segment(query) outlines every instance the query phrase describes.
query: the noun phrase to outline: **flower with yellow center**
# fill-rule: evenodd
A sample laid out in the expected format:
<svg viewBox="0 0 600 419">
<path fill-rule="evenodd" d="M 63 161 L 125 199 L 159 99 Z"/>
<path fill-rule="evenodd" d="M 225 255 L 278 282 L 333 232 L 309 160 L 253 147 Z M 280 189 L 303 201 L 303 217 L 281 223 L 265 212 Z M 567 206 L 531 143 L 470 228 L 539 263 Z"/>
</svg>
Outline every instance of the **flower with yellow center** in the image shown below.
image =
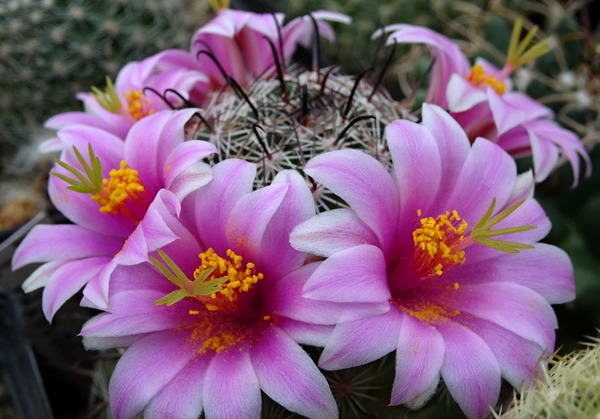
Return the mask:
<svg viewBox="0 0 600 419">
<path fill-rule="evenodd" d="M 324 257 L 302 289 L 304 297 L 324 303 L 338 302 L 346 320 L 337 323 L 320 357 L 319 367 L 333 370 L 360 366 L 396 350 L 396 376 L 391 395 L 391 405 L 406 404 L 413 409 L 423 405 L 435 391 L 441 378 L 469 419 L 481 419 L 489 414 L 489 406 L 496 404 L 502 376 L 516 386 L 528 381 L 542 353 L 553 350 L 556 320 L 550 303 L 569 301 L 574 295 L 572 268 L 567 256 L 560 249 L 537 242 L 549 231 L 549 223 L 538 203 L 533 198 L 533 177 L 529 173 L 517 178 L 515 161 L 494 143 L 480 138 L 472 144 L 455 120 L 438 106 L 424 104 L 422 125 L 406 121 L 394 121 L 386 127 L 385 135 L 394 164 L 392 174 L 379 162 L 359 151 L 341 150 L 317 156 L 306 164 L 305 173 L 338 196 L 348 207 L 323 213 L 299 225 L 289 237 L 293 247 Z M 368 305 L 384 301 L 388 303 L 389 311 L 357 316 Z"/>
<path fill-rule="evenodd" d="M 125 161 L 121 161 L 119 169 L 112 169 L 109 173 L 109 178 L 102 179 L 102 165 L 99 159 L 94 154 L 91 143 L 88 143 L 88 152 L 91 168 L 75 146 L 73 150 L 82 168 L 83 172 L 57 159 L 54 161 L 60 166 L 69 171 L 75 178 L 70 178 L 62 174 L 54 172 L 49 173 L 70 184 L 68 189 L 78 192 L 92 195 L 91 199 L 100 206 L 99 212 L 122 216 L 136 224 L 141 221 L 149 205 L 149 197 L 145 194 L 145 190 L 136 170 L 130 169 Z"/>
</svg>

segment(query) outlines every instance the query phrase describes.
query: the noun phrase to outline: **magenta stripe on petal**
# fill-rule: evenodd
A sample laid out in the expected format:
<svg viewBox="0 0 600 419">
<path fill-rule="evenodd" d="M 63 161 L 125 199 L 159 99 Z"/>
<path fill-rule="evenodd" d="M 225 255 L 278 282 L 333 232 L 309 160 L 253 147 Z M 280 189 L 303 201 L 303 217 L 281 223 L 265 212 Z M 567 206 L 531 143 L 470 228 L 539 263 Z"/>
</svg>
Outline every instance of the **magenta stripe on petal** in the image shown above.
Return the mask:
<svg viewBox="0 0 600 419">
<path fill-rule="evenodd" d="M 194 345 L 184 345 L 190 334 L 189 330 L 178 331 L 172 330 L 149 335 L 135 342 L 125 353 L 116 366 L 109 385 L 109 397 L 111 409 L 116 419 L 133 419 L 159 391 L 185 367 L 190 359 L 197 355 Z"/>
<path fill-rule="evenodd" d="M 380 302 L 387 301 L 391 296 L 387 283 L 386 266 L 385 258 L 382 252 L 378 247 L 370 245 L 361 245 L 335 253 L 320 264 L 304 286 L 303 291 L 304 296 L 313 299 L 338 302 Z"/>
<path fill-rule="evenodd" d="M 353 367 L 365 364 L 380 358 L 397 348 L 402 319 L 397 309 L 392 308 L 385 314 L 337 324 L 319 360 L 319 366 L 326 369 L 331 370 Z"/>
<path fill-rule="evenodd" d="M 197 226 L 197 231 L 192 232 L 200 239 L 201 245 L 205 248 L 213 248 L 217 254 L 223 255 L 229 247 L 225 234 L 227 220 L 236 202 L 244 195 L 251 192 L 257 166 L 251 163 L 236 159 L 228 159 L 213 166 L 213 181 L 191 194 L 186 201 L 189 206 L 186 212 L 191 219 L 196 218 L 188 224 Z"/>
<path fill-rule="evenodd" d="M 417 399 L 424 404 L 433 393 L 439 380 L 440 371 L 444 357 L 445 347 L 443 337 L 436 329 L 405 313 L 401 313 L 399 321 L 401 325 L 397 344 L 396 361 L 396 372 L 391 399 L 391 405 L 407 403 Z M 412 404 L 411 408 L 419 408 L 419 406 Z"/>
<path fill-rule="evenodd" d="M 203 404 L 204 379 L 207 367 L 210 360 L 210 356 L 206 355 L 204 356 L 197 356 L 188 362 L 174 378 L 151 399 L 144 411 L 144 419 L 198 419 L 202 413 Z"/>
<path fill-rule="evenodd" d="M 316 209 L 312 194 L 303 177 L 295 171 L 288 170 L 278 173 L 271 185 L 287 185 L 287 190 L 285 196 L 268 224 L 262 237 L 260 246 L 261 252 L 260 267 L 267 281 L 279 279 L 303 264 L 306 258 L 306 254 L 293 248 L 290 243 L 290 232 L 300 223 L 315 215 Z"/>
<path fill-rule="evenodd" d="M 13 257 L 12 266 L 14 270 L 30 263 L 75 259 L 98 256 L 112 256 L 120 250 L 122 245 L 122 240 L 104 236 L 76 225 L 38 225 L 33 228 L 17 249 Z"/>
<path fill-rule="evenodd" d="M 209 384 L 204 386 L 203 395 L 206 418 L 225 419 L 260 419 L 261 405 L 260 383 L 257 377 L 247 349 L 240 350 L 223 351 L 215 355 L 207 370 L 205 382 Z"/>
<path fill-rule="evenodd" d="M 441 369 L 441 374 L 452 396 L 457 402 L 469 419 L 482 419 L 490 414 L 490 406 L 494 406 L 499 395 L 501 380 L 501 371 L 493 352 L 483 339 L 473 332 L 457 323 L 449 322 L 436 328 L 443 334 L 445 345 L 445 351 L 443 363 Z"/>
<path fill-rule="evenodd" d="M 528 384 L 534 370 L 538 367 L 544 352 L 540 346 L 533 342 L 525 339 L 496 324 L 468 315 L 461 315 L 453 320 L 455 320 L 479 335 L 488 345 L 497 359 L 501 370 L 502 375 L 515 389 L 520 389 L 523 384 Z M 547 351 L 546 356 L 550 355 Z"/>
<path fill-rule="evenodd" d="M 375 159 L 360 151 L 347 149 L 335 151 L 319 155 L 307 162 L 305 172 L 344 200 L 357 214 L 377 235 L 385 254 L 391 245 L 395 231 L 398 208 L 398 198 L 394 181 L 382 164 Z"/>
<path fill-rule="evenodd" d="M 306 352 L 285 333 L 280 329 L 271 327 L 261 336 L 260 340 L 252 345 L 251 356 L 252 363 L 262 390 L 272 399 L 290 411 L 312 418 L 329 419 L 334 419 L 338 417 L 338 410 L 327 381 Z"/>
<path fill-rule="evenodd" d="M 326 257 L 338 252 L 358 245 L 367 244 L 376 246 L 380 243 L 374 232 L 350 209 L 343 208 L 326 211 L 319 214 L 300 224 L 293 229 L 290 235 L 290 242 L 293 247 L 299 250 L 315 255 Z"/>
</svg>

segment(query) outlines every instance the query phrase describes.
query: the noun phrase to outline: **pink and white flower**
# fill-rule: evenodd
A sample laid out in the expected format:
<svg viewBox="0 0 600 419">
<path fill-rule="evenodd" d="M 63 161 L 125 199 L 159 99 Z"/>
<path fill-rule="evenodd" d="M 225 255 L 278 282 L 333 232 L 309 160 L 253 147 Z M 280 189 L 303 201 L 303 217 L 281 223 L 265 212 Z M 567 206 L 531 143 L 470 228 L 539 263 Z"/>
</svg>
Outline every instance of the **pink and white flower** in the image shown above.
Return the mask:
<svg viewBox="0 0 600 419">
<path fill-rule="evenodd" d="M 572 165 L 575 185 L 577 185 L 580 171 L 579 156 L 583 157 L 586 163 L 586 177 L 591 174 L 591 163 L 587 152 L 576 135 L 553 122 L 554 112 L 522 92 L 512 91 L 512 83 L 509 76 L 518 67 L 546 52 L 548 39 L 525 51 L 535 31 L 531 32 L 522 45 L 518 45 L 521 23 L 516 21 L 506 66 L 500 70 L 482 58 L 477 58 L 473 67 L 456 44 L 444 36 L 427 28 L 404 24 L 391 25 L 375 33 L 375 37 L 391 31 L 386 43 L 425 43 L 429 48 L 434 60 L 426 102 L 435 104 L 447 109 L 463 128 L 472 142 L 479 136 L 495 142 L 514 157 L 533 155 L 536 183 L 544 180 L 555 166 L 562 151 Z"/>
<path fill-rule="evenodd" d="M 211 78 L 211 90 L 218 91 L 226 82 L 220 69 L 207 55 L 199 54 L 203 50 L 213 55 L 226 74 L 234 79 L 241 87 L 246 87 L 262 74 L 275 69 L 275 59 L 267 38 L 274 46 L 280 63 L 283 67 L 290 60 L 298 45 L 308 46 L 314 29 L 310 17 L 306 16 L 294 19 L 284 26 L 284 15 L 280 13 L 270 14 L 261 14 L 224 8 L 218 11 L 218 16 L 199 29 L 192 38 L 191 53 L 198 58 L 199 69 Z M 320 34 L 330 41 L 334 39 L 333 29 L 324 21 L 350 23 L 350 17 L 337 13 L 323 10 L 310 13 L 316 22 Z"/>
<path fill-rule="evenodd" d="M 111 284 L 108 312 L 91 319 L 83 328 L 84 343 L 88 349 L 129 347 L 115 368 L 109 387 L 111 409 L 116 419 L 132 419 L 142 410 L 145 418 L 197 418 L 204 412 L 206 419 L 258 419 L 261 411 L 261 391 L 289 410 L 311 418 L 337 418 L 337 408 L 327 382 L 311 359 L 297 343 L 323 346 L 332 327 L 293 320 L 276 312 L 272 308 L 282 292 L 299 289 L 314 269 L 303 265 L 307 254 L 294 250 L 289 243 L 289 233 L 297 224 L 315 215 L 315 204 L 303 178 L 295 171 L 284 171 L 278 174 L 271 185 L 252 192 L 256 165 L 232 158 L 213 166 L 213 181 L 191 194 L 178 215 L 181 222 L 178 231 L 170 230 L 168 220 L 156 228 L 162 235 L 177 234 L 179 238 L 156 252 L 144 247 L 142 242 L 124 248 L 123 253 L 145 254 L 154 262 L 116 268 Z M 331 303 L 308 303 L 314 316 L 329 316 L 333 313 Z M 294 306 L 302 307 L 302 298 L 297 291 L 295 299 L 288 299 L 288 311 L 295 312 Z"/>
<path fill-rule="evenodd" d="M 170 196 L 174 195 L 180 200 L 185 198 L 189 193 L 210 181 L 212 177 L 210 167 L 200 160 L 217 151 L 213 145 L 205 141 L 189 140 L 194 131 L 195 109 L 178 111 L 162 111 L 151 115 L 134 124 L 124 141 L 104 130 L 84 125 L 71 125 L 59 131 L 57 136 L 63 150 L 60 161 L 77 170 L 92 186 L 79 192 L 69 189 L 71 185 L 61 177 L 74 178 L 74 174 L 58 163 L 52 171 L 60 176 L 50 176 L 48 189 L 51 201 L 75 225 L 39 225 L 34 227 L 15 252 L 13 259 L 13 269 L 32 263 L 44 262 L 22 285 L 27 292 L 44 286 L 43 309 L 48 321 L 63 303 L 90 281 L 91 306 L 103 307 L 108 296 L 108 280 L 117 263 L 134 264 L 140 261 L 125 258 L 119 254 L 126 243 L 139 241 L 143 236 L 149 248 L 164 246 L 175 238 L 153 234 L 158 214 L 173 213 L 177 205 Z M 73 149 L 76 148 L 94 175 L 90 179 Z M 94 155 L 84 157 L 90 146 Z M 168 195 L 160 193 L 165 188 L 172 193 Z"/>
<path fill-rule="evenodd" d="M 538 242 L 550 230 L 550 222 L 533 196 L 533 180 L 530 173 L 517 176 L 514 160 L 496 144 L 479 137 L 472 144 L 457 122 L 438 106 L 424 104 L 422 125 L 402 120 L 391 123 L 385 130 L 394 165 L 392 175 L 374 158 L 355 150 L 340 150 L 317 156 L 306 164 L 306 173 L 340 197 L 350 207 L 322 213 L 296 227 L 291 234 L 291 243 L 297 249 L 328 258 L 317 266 L 303 288 L 303 295 L 309 299 L 349 304 L 388 302 L 390 309 L 386 313 L 349 321 L 338 321 L 318 363 L 324 369 L 341 369 L 365 364 L 396 350 L 396 374 L 390 403 L 419 407 L 434 393 L 441 376 L 452 395 L 470 419 L 484 418 L 498 398 L 502 377 L 517 388 L 528 381 L 541 356 L 553 352 L 556 317 L 550 305 L 574 299 L 573 271 L 568 256 L 556 247 Z"/>
<path fill-rule="evenodd" d="M 172 89 L 187 100 L 199 94 L 201 87 L 208 82 L 208 77 L 196 69 L 184 68 L 180 62 L 190 62 L 189 52 L 181 50 L 167 50 L 140 61 L 128 63 L 117 75 L 115 86 L 107 77 L 106 93 L 94 88 L 94 93 L 78 93 L 77 98 L 82 100 L 85 108 L 85 112 L 68 112 L 57 115 L 46 121 L 45 126 L 50 129 L 59 130 L 71 125 L 80 124 L 102 129 L 124 140 L 134 123 L 151 114 L 165 110 L 182 107 L 185 105 L 179 96 L 166 90 Z M 61 140 L 54 138 L 42 144 L 42 151 L 52 151 L 60 148 Z M 160 97 L 157 93 L 165 97 Z"/>
</svg>

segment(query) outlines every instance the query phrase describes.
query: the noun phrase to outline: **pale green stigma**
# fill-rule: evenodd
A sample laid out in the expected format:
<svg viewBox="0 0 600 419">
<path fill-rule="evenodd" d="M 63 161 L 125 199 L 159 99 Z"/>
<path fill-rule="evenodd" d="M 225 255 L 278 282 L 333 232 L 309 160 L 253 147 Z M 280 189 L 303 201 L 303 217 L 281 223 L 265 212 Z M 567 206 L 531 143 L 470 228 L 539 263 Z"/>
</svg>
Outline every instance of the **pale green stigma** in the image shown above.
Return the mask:
<svg viewBox="0 0 600 419">
<path fill-rule="evenodd" d="M 229 8 L 230 2 L 230 0 L 208 0 L 209 3 L 215 12 L 219 12 L 219 10 Z"/>
<path fill-rule="evenodd" d="M 101 192 L 103 187 L 102 170 L 102 166 L 100 161 L 95 155 L 90 142 L 88 145 L 88 152 L 91 168 L 87 163 L 75 146 L 73 146 L 73 150 L 85 173 L 85 175 L 75 168 L 55 158 L 56 163 L 74 175 L 76 179 L 54 172 L 49 173 L 72 185 L 66 188 L 76 192 L 93 194 L 95 195 Z"/>
<path fill-rule="evenodd" d="M 154 302 L 155 306 L 164 304 L 171 306 L 184 298 L 196 295 L 207 296 L 215 293 L 223 289 L 218 285 L 230 279 L 227 277 L 223 277 L 217 278 L 204 282 L 216 268 L 212 267 L 205 270 L 193 281 L 188 278 L 168 255 L 163 251 L 157 248 L 157 252 L 161 257 L 168 267 L 153 257 L 149 256 L 150 261 L 161 271 L 169 281 L 180 288 L 170 293 Z"/>
<path fill-rule="evenodd" d="M 516 203 L 490 219 L 496 204 L 496 199 L 494 198 L 491 205 L 481 219 L 477 223 L 472 230 L 471 235 L 476 242 L 507 253 L 520 253 L 518 249 L 536 249 L 531 245 L 508 241 L 493 239 L 489 238 L 496 236 L 515 233 L 532 230 L 538 228 L 535 226 L 520 226 L 491 230 L 491 227 L 497 224 L 506 218 L 521 206 L 525 201 Z"/>
<path fill-rule="evenodd" d="M 121 99 L 120 99 L 112 82 L 108 76 L 106 78 L 106 87 L 105 92 L 94 86 L 91 87 L 92 92 L 91 93 L 101 107 L 112 113 L 117 113 L 122 107 Z"/>
<path fill-rule="evenodd" d="M 513 70 L 545 54 L 549 51 L 549 45 L 551 41 L 551 37 L 546 38 L 535 45 L 528 49 L 527 48 L 535 35 L 537 33 L 538 27 L 534 26 L 527 34 L 524 39 L 520 42 L 519 41 L 523 24 L 523 20 L 519 18 L 515 22 L 511 36 L 507 58 L 507 63 L 511 66 Z"/>
</svg>

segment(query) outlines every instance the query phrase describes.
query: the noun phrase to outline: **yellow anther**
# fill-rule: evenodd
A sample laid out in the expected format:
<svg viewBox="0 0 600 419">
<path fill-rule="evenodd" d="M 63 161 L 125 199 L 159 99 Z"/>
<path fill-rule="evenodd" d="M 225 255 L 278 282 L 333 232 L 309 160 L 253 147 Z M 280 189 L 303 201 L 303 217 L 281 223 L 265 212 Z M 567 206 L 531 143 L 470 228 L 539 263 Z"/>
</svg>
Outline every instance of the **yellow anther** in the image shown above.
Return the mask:
<svg viewBox="0 0 600 419">
<path fill-rule="evenodd" d="M 195 310 L 189 310 L 189 314 L 191 315 L 195 315 L 199 314 L 199 311 Z"/>
<path fill-rule="evenodd" d="M 414 268 L 420 271 L 425 279 L 441 275 L 453 266 L 465 263 L 465 251 L 456 248 L 464 238 L 463 235 L 468 225 L 466 221 L 462 220 L 456 211 L 452 211 L 438 216 L 436 219 L 429 217 L 420 219 L 421 227 L 413 230 L 413 240 L 415 247 L 415 252 L 412 261 Z M 421 212 L 417 210 L 417 215 Z"/>
<path fill-rule="evenodd" d="M 132 88 L 129 93 L 123 92 L 127 102 L 127 108 L 130 114 L 135 120 L 139 120 L 149 115 L 153 114 L 154 110 L 149 107 L 153 102 L 149 99 L 144 97 L 142 91 L 137 91 Z"/>
<path fill-rule="evenodd" d="M 97 194 L 91 196 L 92 200 L 100 205 L 100 212 L 114 214 L 123 214 L 132 218 L 136 215 L 134 209 L 140 209 L 144 210 L 147 206 L 144 199 L 144 188 L 138 176 L 138 171 L 128 168 L 126 161 L 121 161 L 119 169 L 114 169 L 109 172 L 110 179 L 103 179 L 103 185 L 102 190 Z"/>
<path fill-rule="evenodd" d="M 244 266 L 242 257 L 236 254 L 230 249 L 226 251 L 229 261 L 217 255 L 211 247 L 210 249 L 200 255 L 202 262 L 201 266 L 194 272 L 194 279 L 200 275 L 207 269 L 214 267 L 215 269 L 212 274 L 204 280 L 209 281 L 214 278 L 221 277 L 226 274 L 229 279 L 220 284 L 221 289 L 210 295 L 215 304 L 205 303 L 206 308 L 211 311 L 232 309 L 232 303 L 236 303 L 241 292 L 248 292 L 257 281 L 265 277 L 260 273 L 256 273 L 254 263 L 248 263 Z"/>
<path fill-rule="evenodd" d="M 497 79 L 494 75 L 486 72 L 481 65 L 474 65 L 471 69 L 465 78 L 474 85 L 481 88 L 486 85 L 490 87 L 500 95 L 504 94 L 506 89 L 506 85 L 501 81 Z"/>
</svg>

